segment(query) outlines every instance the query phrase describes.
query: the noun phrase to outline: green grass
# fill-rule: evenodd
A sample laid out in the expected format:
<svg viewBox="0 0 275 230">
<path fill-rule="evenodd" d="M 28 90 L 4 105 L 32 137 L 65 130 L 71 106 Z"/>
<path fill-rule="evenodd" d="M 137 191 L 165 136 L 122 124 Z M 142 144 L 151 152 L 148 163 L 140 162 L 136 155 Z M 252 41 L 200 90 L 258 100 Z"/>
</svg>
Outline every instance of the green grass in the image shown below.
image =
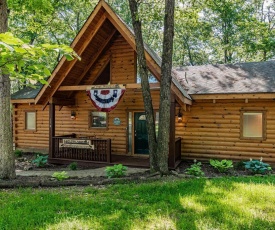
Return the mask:
<svg viewBox="0 0 275 230">
<path fill-rule="evenodd" d="M 265 177 L 235 178 L 178 180 L 173 182 L 166 181 L 149 183 L 114 185 L 100 188 L 88 187 L 83 188 L 73 187 L 50 189 L 26 189 L 4 190 L 0 191 L 0 229 L 109 229 L 189 229 L 231 229 L 275 229 L 275 176 Z"/>
</svg>

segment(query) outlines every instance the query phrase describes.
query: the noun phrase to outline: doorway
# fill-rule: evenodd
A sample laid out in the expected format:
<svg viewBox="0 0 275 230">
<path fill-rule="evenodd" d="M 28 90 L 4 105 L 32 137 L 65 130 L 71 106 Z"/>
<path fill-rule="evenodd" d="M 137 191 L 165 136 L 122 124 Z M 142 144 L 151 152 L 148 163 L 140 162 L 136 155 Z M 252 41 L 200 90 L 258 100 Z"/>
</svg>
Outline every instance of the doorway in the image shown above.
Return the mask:
<svg viewBox="0 0 275 230">
<path fill-rule="evenodd" d="M 147 128 L 146 123 L 146 119 L 145 112 L 135 112 L 134 115 L 134 153 L 137 154 L 147 154 L 149 153 L 148 138 Z"/>
</svg>

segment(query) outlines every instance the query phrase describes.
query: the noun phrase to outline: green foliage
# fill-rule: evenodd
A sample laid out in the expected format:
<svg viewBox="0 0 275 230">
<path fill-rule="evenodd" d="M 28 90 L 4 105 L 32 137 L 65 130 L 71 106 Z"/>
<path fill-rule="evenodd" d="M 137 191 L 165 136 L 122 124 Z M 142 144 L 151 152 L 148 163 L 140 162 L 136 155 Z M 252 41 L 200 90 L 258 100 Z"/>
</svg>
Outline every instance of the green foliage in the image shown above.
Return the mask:
<svg viewBox="0 0 275 230">
<path fill-rule="evenodd" d="M 110 166 L 106 167 L 105 172 L 106 170 L 106 174 L 108 178 L 118 178 L 124 176 L 128 168 L 127 167 L 122 165 L 123 164 L 116 164 L 118 165 Z"/>
<path fill-rule="evenodd" d="M 202 166 L 201 162 L 196 163 L 195 161 L 195 163 L 190 166 L 190 167 L 186 169 L 186 173 L 189 175 L 200 176 L 198 177 L 203 176 L 204 176 L 204 172 L 201 169 L 201 164 Z"/>
<path fill-rule="evenodd" d="M 21 157 L 23 155 L 23 151 L 18 149 L 17 148 L 14 152 L 15 156 L 17 157 Z"/>
<path fill-rule="evenodd" d="M 190 0 L 184 1 L 177 1 L 175 9 L 175 27 L 174 50 L 173 58 L 174 66 L 197 65 L 212 63 L 256 61 L 266 60 L 274 58 L 275 53 L 274 31 L 275 16 L 274 18 L 275 2 L 264 0 L 255 1 L 251 4 L 244 0 L 219 1 L 211 0 L 194 1 Z M 45 43 L 66 44 L 70 44 L 73 39 L 78 32 L 98 1 L 99 0 L 85 0 L 73 1 L 63 0 L 57 1 L 35 0 L 28 1 L 12 0 L 8 0 L 10 12 L 9 17 L 9 30 L 18 37 L 26 40 L 28 44 L 41 44 Z M 164 1 L 154 0 L 147 1 L 139 1 L 139 10 L 138 15 L 142 22 L 144 41 L 148 44 L 161 56 L 162 44 L 164 9 Z M 127 24 L 131 26 L 131 19 L 129 8 L 128 0 L 105 0 L 114 10 Z M 58 59 L 58 53 L 42 60 L 51 71 Z"/>
<path fill-rule="evenodd" d="M 68 177 L 67 172 L 63 171 L 61 172 L 54 172 L 52 176 L 54 178 L 58 180 L 58 181 L 62 181 L 69 178 L 69 175 Z"/>
<path fill-rule="evenodd" d="M 48 155 L 39 155 L 39 154 L 35 157 L 37 158 L 33 160 L 32 163 L 33 163 L 38 167 L 42 167 L 46 164 L 48 159 Z"/>
<path fill-rule="evenodd" d="M 265 163 L 261 160 L 263 159 L 257 160 L 250 159 L 252 160 L 244 162 L 243 161 L 245 168 L 246 169 L 250 171 L 254 174 L 264 174 L 270 171 L 272 171 L 272 170 L 271 166 L 267 163 Z"/>
<path fill-rule="evenodd" d="M 25 229 L 92 229 L 96 230 L 109 229 L 174 229 L 183 230 L 206 229 L 235 230 L 245 229 L 249 230 L 274 229 L 275 197 L 275 176 L 267 177 L 253 177 L 245 178 L 239 177 L 204 179 L 189 180 L 185 179 L 174 180 L 168 177 L 156 182 L 146 182 L 100 186 L 82 186 L 36 189 L 29 188 L 11 189 L 0 189 L 0 195 L 1 206 L 0 213 L 0 229 L 6 230 Z"/>
<path fill-rule="evenodd" d="M 72 162 L 68 167 L 72 170 L 77 170 L 78 165 L 77 164 L 76 162 Z"/>
<path fill-rule="evenodd" d="M 63 45 L 57 45 L 43 44 L 34 46 L 28 44 L 24 41 L 16 37 L 12 33 L 6 32 L 8 33 L 0 33 L 0 71 L 4 74 L 9 74 L 11 80 L 16 80 L 26 84 L 32 85 L 38 82 L 44 84 L 48 83 L 45 79 L 49 76 L 51 72 L 46 65 L 40 60 L 48 56 L 53 52 L 56 52 L 60 54 L 65 56 L 68 60 L 72 60 L 74 57 L 79 58 L 77 54 L 70 47 Z"/>
<path fill-rule="evenodd" d="M 230 168 L 233 168 L 233 162 L 230 160 L 225 160 L 225 159 L 220 161 L 218 160 L 212 160 L 211 158 L 210 163 L 211 167 L 212 166 L 220 172 L 223 173 L 228 172 Z"/>
</svg>

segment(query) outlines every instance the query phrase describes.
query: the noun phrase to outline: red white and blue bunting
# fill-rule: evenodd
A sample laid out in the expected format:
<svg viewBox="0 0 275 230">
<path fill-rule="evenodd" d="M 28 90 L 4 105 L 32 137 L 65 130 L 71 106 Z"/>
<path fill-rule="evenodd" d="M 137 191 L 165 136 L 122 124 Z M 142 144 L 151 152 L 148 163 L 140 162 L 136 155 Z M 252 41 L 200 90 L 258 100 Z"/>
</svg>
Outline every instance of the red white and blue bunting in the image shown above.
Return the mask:
<svg viewBox="0 0 275 230">
<path fill-rule="evenodd" d="M 122 97 L 125 91 L 125 89 L 90 89 L 92 90 L 87 90 L 87 94 L 90 98 L 93 104 L 97 109 L 99 111 L 105 112 L 109 112 L 113 110 L 115 108 Z"/>
</svg>

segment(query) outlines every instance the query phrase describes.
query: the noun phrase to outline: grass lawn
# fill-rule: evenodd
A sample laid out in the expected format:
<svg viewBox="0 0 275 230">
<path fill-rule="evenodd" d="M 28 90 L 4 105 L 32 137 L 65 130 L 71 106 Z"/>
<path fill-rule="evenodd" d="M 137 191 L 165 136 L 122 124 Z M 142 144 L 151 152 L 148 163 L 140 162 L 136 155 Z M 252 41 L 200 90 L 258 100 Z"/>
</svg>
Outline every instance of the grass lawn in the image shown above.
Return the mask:
<svg viewBox="0 0 275 230">
<path fill-rule="evenodd" d="M 16 230 L 21 229 L 146 229 L 231 229 L 275 229 L 275 175 L 265 177 L 234 178 L 178 180 L 136 184 L 113 185 L 101 188 L 85 187 L 72 187 L 49 189 L 26 189 L 4 190 L 0 191 L 0 229 Z"/>
</svg>

